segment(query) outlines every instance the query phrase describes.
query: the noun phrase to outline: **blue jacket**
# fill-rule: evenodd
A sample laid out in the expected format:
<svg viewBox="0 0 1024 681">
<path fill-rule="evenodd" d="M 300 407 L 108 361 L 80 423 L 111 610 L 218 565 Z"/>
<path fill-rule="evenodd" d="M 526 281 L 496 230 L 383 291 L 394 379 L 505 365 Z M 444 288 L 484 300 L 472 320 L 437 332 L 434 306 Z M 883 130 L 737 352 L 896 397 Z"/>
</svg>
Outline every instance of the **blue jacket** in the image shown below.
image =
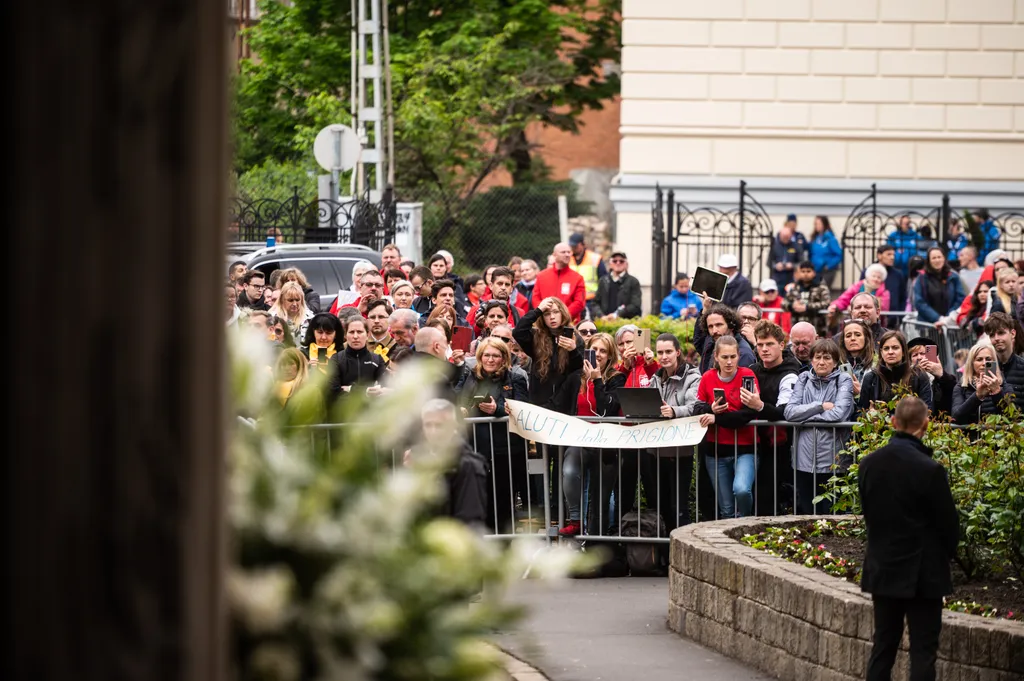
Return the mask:
<svg viewBox="0 0 1024 681">
<path fill-rule="evenodd" d="M 955 264 L 957 260 L 959 252 L 971 243 L 966 233 L 962 233 L 954 239 L 947 239 L 946 244 L 947 258 L 950 263 Z"/>
<path fill-rule="evenodd" d="M 806 238 L 796 231 L 788 244 L 783 244 L 777 235 L 772 241 L 769 252 L 768 261 L 771 276 L 776 282 L 781 292 L 787 285 L 793 281 L 793 270 L 784 269 L 780 271 L 776 270 L 775 266 L 780 263 L 788 263 L 793 265 L 794 269 L 797 264 L 804 259 L 807 248 Z"/>
<path fill-rule="evenodd" d="M 980 225 L 980 229 L 984 239 L 983 246 L 979 255 L 978 260 L 983 263 L 986 256 L 993 251 L 1000 247 L 1001 231 L 994 221 L 990 218 Z"/>
<path fill-rule="evenodd" d="M 810 253 L 809 258 L 816 272 L 820 273 L 827 270 L 838 270 L 842 262 L 843 252 L 840 244 L 834 233 L 830 231 L 826 231 L 814 237 L 810 245 Z"/>
<path fill-rule="evenodd" d="M 916 278 L 913 286 L 915 306 L 918 313 L 918 320 L 926 322 L 937 322 L 941 316 L 947 315 L 950 311 L 958 311 L 965 297 L 959 277 L 955 272 L 950 272 L 945 285 L 947 298 L 951 301 L 947 310 L 936 310 L 927 299 L 927 279 L 931 276 L 924 272 Z"/>
<path fill-rule="evenodd" d="M 663 300 L 661 304 L 660 311 L 662 316 L 674 318 L 679 318 L 690 304 L 695 304 L 699 315 L 702 310 L 703 306 L 701 297 L 689 291 L 685 294 L 681 294 L 674 289 Z"/>
<path fill-rule="evenodd" d="M 894 266 L 903 274 L 905 278 L 908 276 L 908 265 L 910 258 L 917 254 L 919 234 L 911 228 L 904 233 L 898 229 L 896 231 L 889 234 L 887 238 L 887 243 L 895 248 L 895 257 Z"/>
</svg>

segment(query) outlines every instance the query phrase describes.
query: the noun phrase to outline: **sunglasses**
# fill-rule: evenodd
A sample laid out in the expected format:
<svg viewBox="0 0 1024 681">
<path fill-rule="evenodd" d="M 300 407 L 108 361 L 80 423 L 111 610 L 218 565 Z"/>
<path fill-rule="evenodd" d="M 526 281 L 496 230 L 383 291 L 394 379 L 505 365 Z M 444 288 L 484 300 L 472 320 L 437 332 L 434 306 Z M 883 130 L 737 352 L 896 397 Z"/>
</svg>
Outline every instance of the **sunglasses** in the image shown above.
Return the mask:
<svg viewBox="0 0 1024 681">
<path fill-rule="evenodd" d="M 596 329 L 590 330 L 592 329 L 578 329 L 577 331 L 580 335 L 585 336 L 589 336 L 594 334 L 597 333 Z"/>
<path fill-rule="evenodd" d="M 499 336 L 495 335 L 491 335 L 490 337 L 496 339 L 501 340 L 507 343 L 511 343 L 513 338 L 509 337 Z"/>
</svg>

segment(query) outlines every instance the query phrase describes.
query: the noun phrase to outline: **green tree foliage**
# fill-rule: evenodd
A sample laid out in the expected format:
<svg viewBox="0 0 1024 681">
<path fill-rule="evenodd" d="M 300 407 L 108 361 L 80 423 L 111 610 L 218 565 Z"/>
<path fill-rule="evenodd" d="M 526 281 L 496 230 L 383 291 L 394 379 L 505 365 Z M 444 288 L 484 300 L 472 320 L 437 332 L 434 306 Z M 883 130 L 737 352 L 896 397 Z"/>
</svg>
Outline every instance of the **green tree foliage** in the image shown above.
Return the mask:
<svg viewBox="0 0 1024 681">
<path fill-rule="evenodd" d="M 424 185 L 440 193 L 449 215 L 458 215 L 487 177 L 500 168 L 508 169 L 516 182 L 536 179 L 536 167 L 526 135 L 527 126 L 540 123 L 575 133 L 581 111 L 598 108 L 619 90 L 618 75 L 603 75 L 602 64 L 619 59 L 619 0 L 410 0 L 389 3 L 398 190 L 408 198 Z M 258 60 L 244 62 L 234 91 L 235 168 L 239 173 L 270 160 L 308 162 L 313 134 L 327 123 L 350 122 L 351 30 L 350 3 L 345 0 L 296 0 L 289 4 L 269 0 L 261 3 L 262 21 L 246 33 Z"/>
</svg>

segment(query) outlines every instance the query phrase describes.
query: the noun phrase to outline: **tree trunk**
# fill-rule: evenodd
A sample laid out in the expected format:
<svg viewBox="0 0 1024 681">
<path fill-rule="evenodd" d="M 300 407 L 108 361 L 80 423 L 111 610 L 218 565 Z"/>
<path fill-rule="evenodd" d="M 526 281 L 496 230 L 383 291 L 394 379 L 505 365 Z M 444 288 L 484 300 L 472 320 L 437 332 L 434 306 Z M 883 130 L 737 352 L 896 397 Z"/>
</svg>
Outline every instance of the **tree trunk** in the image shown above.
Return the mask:
<svg viewBox="0 0 1024 681">
<path fill-rule="evenodd" d="M 226 665 L 225 611 L 221 583 L 224 566 L 224 389 L 223 304 L 226 162 L 227 2 L 151 0 L 139 3 L 17 3 L 11 4 L 14 81 L 7 100 L 14 112 L 13 157 L 7 161 L 13 177 L 13 271 L 8 273 L 13 373 L 11 420 L 15 425 L 6 493 L 11 521 L 9 601 L 15 679 L 97 681 L 220 681 Z"/>
</svg>

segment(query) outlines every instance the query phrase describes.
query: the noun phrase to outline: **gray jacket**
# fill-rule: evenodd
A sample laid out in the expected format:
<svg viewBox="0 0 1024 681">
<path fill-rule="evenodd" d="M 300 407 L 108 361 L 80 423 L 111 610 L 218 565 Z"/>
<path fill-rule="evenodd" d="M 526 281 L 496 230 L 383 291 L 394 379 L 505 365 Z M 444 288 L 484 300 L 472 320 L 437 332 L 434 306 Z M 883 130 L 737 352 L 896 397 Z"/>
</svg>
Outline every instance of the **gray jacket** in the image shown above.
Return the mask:
<svg viewBox="0 0 1024 681">
<path fill-rule="evenodd" d="M 849 375 L 836 369 L 828 377 L 820 378 L 811 370 L 800 374 L 785 410 L 786 421 L 800 423 L 827 424 L 848 421 L 854 410 L 853 383 Z M 850 434 L 850 428 L 812 428 L 797 426 L 795 430 L 795 443 L 793 449 L 793 465 L 796 470 L 806 472 L 830 473 L 838 453 L 843 449 Z M 826 401 L 835 404 L 831 410 L 825 411 L 823 405 Z"/>
<path fill-rule="evenodd" d="M 659 369 L 651 380 L 650 387 L 658 388 L 664 402 L 673 408 L 674 417 L 678 418 L 694 416 L 694 409 L 697 403 L 697 392 L 701 377 L 700 371 L 695 367 L 685 364 L 678 369 L 676 374 L 666 377 L 664 369 Z M 650 450 L 659 457 L 693 456 L 694 447 L 664 447 Z"/>
<path fill-rule="evenodd" d="M 675 418 L 694 416 L 693 410 L 697 402 L 697 391 L 701 376 L 698 369 L 689 365 L 682 365 L 675 375 L 666 377 L 664 369 L 659 369 L 651 379 L 650 387 L 658 389 L 664 402 L 673 408 Z"/>
</svg>

